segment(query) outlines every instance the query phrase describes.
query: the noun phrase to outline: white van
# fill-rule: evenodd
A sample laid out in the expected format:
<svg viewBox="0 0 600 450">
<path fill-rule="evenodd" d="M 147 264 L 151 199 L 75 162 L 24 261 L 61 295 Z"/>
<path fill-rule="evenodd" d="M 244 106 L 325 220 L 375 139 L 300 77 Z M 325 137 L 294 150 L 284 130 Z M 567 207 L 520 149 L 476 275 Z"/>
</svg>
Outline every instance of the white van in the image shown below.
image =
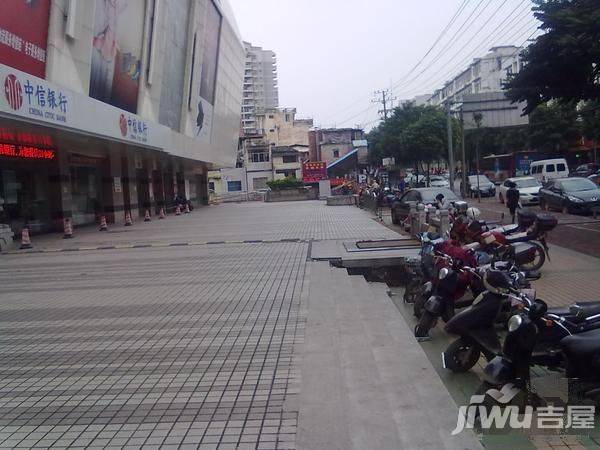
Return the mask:
<svg viewBox="0 0 600 450">
<path fill-rule="evenodd" d="M 568 177 L 569 173 L 569 169 L 566 160 L 562 158 L 557 159 L 551 159 L 532 162 L 530 166 L 531 175 L 540 181 L 543 182 L 549 181 L 555 179 Z"/>
</svg>

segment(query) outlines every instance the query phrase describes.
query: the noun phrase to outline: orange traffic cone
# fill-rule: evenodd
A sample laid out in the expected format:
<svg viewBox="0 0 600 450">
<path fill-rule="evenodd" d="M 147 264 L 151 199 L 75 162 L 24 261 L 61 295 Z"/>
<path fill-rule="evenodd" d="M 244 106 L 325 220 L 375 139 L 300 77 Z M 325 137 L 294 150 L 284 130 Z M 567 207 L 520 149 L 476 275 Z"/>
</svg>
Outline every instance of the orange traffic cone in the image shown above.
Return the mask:
<svg viewBox="0 0 600 450">
<path fill-rule="evenodd" d="M 159 219 L 161 220 L 166 218 L 164 208 L 161 208 L 160 210 Z"/>
<path fill-rule="evenodd" d="M 181 215 L 181 210 L 179 205 L 177 205 L 175 211 L 175 215 L 177 216 Z"/>
<path fill-rule="evenodd" d="M 100 221 L 100 226 L 99 231 L 108 231 L 107 223 L 106 218 L 105 216 L 101 216 Z"/>
<path fill-rule="evenodd" d="M 131 214 L 128 210 L 125 215 L 125 226 L 131 226 L 133 225 L 132 221 Z"/>
<path fill-rule="evenodd" d="M 73 229 L 72 224 L 70 219 L 66 218 L 64 220 L 64 232 L 63 239 L 70 239 L 74 237 L 73 234 Z"/>
<path fill-rule="evenodd" d="M 147 209 L 146 208 L 144 220 L 146 222 L 150 222 L 151 220 L 150 211 Z"/>
<path fill-rule="evenodd" d="M 28 227 L 24 227 L 22 230 L 22 238 L 21 242 L 20 249 L 30 249 L 32 248 L 31 239 L 30 241 L 29 231 Z"/>
<path fill-rule="evenodd" d="M 189 214 L 190 212 L 189 204 L 187 203 L 186 202 L 185 209 L 185 214 Z"/>
</svg>

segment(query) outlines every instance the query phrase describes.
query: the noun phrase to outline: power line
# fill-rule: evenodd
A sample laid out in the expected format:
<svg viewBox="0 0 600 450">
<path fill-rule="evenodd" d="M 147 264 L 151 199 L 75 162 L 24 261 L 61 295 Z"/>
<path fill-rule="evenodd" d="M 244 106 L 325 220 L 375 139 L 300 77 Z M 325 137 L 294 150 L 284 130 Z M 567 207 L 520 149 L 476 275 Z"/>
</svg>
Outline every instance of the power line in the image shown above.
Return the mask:
<svg viewBox="0 0 600 450">
<path fill-rule="evenodd" d="M 372 103 L 381 104 L 383 109 L 378 111 L 382 116 L 385 121 L 388 117 L 388 111 L 389 113 L 391 103 L 397 98 L 392 97 L 390 90 L 386 89 L 387 90 L 380 90 L 375 92 L 374 94 L 376 97 L 372 101 Z M 381 98 L 377 97 L 381 96 Z"/>
<path fill-rule="evenodd" d="M 426 83 L 437 85 L 442 84 L 450 77 L 458 71 L 465 67 L 469 62 L 473 55 L 480 53 L 487 47 L 498 40 L 498 36 L 504 34 L 506 29 L 512 26 L 515 22 L 520 23 L 521 20 L 529 16 L 529 12 L 525 10 L 521 11 L 519 15 L 515 17 L 507 23 L 505 21 L 514 15 L 515 9 L 495 28 L 495 29 L 482 40 L 480 40 L 476 47 L 460 62 L 449 70 L 448 70 L 443 67 L 421 82 L 421 86 L 425 85 L 430 86 Z M 445 75 L 440 79 L 435 81 L 435 83 L 430 83 L 436 76 L 444 71 Z M 461 52 L 458 52 L 451 56 L 449 60 L 453 60 Z M 525 24 L 530 25 L 536 21 L 529 21 Z M 519 28 L 520 33 L 523 27 Z"/>
<path fill-rule="evenodd" d="M 407 74 L 402 77 L 403 80 L 410 75 L 422 62 L 431 52 L 439 42 L 445 35 L 449 29 L 460 15 L 463 11 L 467 4 L 469 0 L 463 0 L 462 4 L 459 7 L 451 19 L 448 23 L 440 33 L 432 45 L 421 59 Z M 366 98 L 362 97 L 354 103 L 338 112 L 343 112 L 346 111 L 355 105 L 361 103 Z M 327 117 L 326 122 L 330 118 L 338 115 L 337 111 L 336 113 Z"/>
<path fill-rule="evenodd" d="M 414 77 L 407 82 L 409 83 L 416 79 L 421 75 L 436 62 L 442 53 L 450 48 L 456 44 L 457 40 L 455 40 L 456 37 L 462 30 L 485 0 L 480 0 L 471 13 L 466 19 L 460 27 L 456 31 L 452 36 L 447 44 L 438 51 L 434 57 L 434 60 L 431 62 Z M 489 7 L 491 0 L 488 0 L 487 4 L 484 7 L 478 14 L 472 22 L 470 22 L 471 24 L 480 17 L 481 14 Z M 395 89 L 405 85 L 407 83 L 397 83 L 392 87 Z M 504 0 L 502 4 L 503 5 L 507 0 Z"/>
</svg>

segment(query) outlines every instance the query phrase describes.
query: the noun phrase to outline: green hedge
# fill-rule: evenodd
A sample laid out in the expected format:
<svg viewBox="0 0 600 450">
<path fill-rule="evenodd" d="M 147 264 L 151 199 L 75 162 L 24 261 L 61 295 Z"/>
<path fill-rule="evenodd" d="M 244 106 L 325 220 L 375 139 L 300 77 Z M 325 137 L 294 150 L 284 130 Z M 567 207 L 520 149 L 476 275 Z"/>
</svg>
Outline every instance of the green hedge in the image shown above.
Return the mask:
<svg viewBox="0 0 600 450">
<path fill-rule="evenodd" d="M 303 182 L 293 177 L 288 177 L 281 179 L 267 182 L 268 187 L 272 190 L 297 189 L 304 186 Z"/>
</svg>

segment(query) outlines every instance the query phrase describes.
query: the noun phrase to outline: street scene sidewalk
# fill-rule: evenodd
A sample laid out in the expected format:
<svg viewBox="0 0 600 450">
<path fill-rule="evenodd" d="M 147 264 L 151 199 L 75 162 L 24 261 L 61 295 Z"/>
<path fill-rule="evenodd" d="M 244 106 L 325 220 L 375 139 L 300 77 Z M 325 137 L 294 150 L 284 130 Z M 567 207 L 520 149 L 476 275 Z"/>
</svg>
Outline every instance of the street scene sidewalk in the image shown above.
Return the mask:
<svg viewBox="0 0 600 450">
<path fill-rule="evenodd" d="M 69 241 L 56 234 L 34 239 L 34 251 L 3 255 L 0 271 L 1 292 L 0 445 L 5 448 L 30 447 L 128 447 L 304 449 L 341 448 L 480 448 L 478 440 L 469 432 L 451 439 L 458 409 L 408 327 L 387 296 L 385 286 L 371 287 L 364 279 L 310 258 L 313 240 L 391 239 L 399 235 L 375 221 L 369 214 L 354 207 L 328 207 L 317 201 L 275 204 L 253 203 L 203 208 L 188 215 L 126 227 L 112 227 L 109 233 L 76 228 L 76 237 Z M 174 246 L 133 248 L 134 244 L 163 242 Z M 79 249 L 79 251 L 35 253 L 37 249 Z M 418 425 L 426 423 L 434 433 Z"/>
</svg>

